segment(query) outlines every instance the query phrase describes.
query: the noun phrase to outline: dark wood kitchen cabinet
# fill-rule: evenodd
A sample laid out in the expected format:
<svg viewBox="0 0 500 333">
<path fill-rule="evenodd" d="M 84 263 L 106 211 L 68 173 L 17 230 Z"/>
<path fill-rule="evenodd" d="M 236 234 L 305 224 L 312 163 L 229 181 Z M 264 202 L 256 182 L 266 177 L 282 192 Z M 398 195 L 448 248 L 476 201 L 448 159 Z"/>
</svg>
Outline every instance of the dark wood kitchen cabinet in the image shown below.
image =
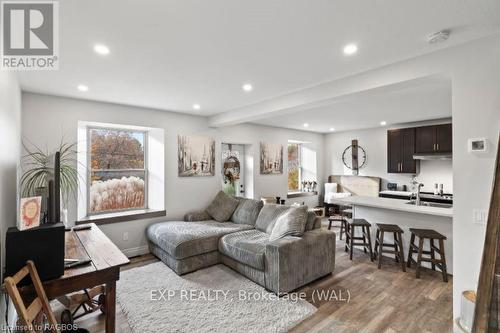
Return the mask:
<svg viewBox="0 0 500 333">
<path fill-rule="evenodd" d="M 416 129 L 415 140 L 416 138 L 416 153 L 452 153 L 452 124 L 443 124 L 441 125 L 437 125 L 418 127 Z"/>
<path fill-rule="evenodd" d="M 402 129 L 388 130 L 387 134 L 388 152 L 388 173 L 416 173 L 417 169 L 417 161 L 413 159 L 413 155 L 415 152 L 415 128 L 406 128 Z"/>
<path fill-rule="evenodd" d="M 437 141 L 436 139 L 437 147 L 437 151 L 440 152 L 452 152 L 452 124 L 444 124 L 442 125 L 437 125 L 437 135 L 436 133 Z"/>
</svg>

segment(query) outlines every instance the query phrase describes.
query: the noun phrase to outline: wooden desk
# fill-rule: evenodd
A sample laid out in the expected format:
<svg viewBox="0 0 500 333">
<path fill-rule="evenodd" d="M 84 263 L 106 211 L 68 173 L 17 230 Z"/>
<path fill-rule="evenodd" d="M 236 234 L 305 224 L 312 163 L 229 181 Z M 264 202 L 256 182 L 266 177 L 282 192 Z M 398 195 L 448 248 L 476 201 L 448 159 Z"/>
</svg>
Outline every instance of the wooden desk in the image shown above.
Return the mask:
<svg viewBox="0 0 500 333">
<path fill-rule="evenodd" d="M 43 284 L 48 298 L 53 299 L 69 293 L 104 284 L 105 288 L 106 321 L 105 332 L 110 333 L 115 333 L 116 297 L 116 283 L 119 279 L 120 271 L 120 267 L 129 263 L 129 260 L 116 246 L 96 225 L 92 223 L 92 228 L 87 230 L 75 231 L 67 231 L 65 236 L 66 240 L 65 258 L 78 259 L 90 259 L 91 263 L 87 265 L 66 269 L 64 275 L 59 278 L 44 282 Z"/>
</svg>

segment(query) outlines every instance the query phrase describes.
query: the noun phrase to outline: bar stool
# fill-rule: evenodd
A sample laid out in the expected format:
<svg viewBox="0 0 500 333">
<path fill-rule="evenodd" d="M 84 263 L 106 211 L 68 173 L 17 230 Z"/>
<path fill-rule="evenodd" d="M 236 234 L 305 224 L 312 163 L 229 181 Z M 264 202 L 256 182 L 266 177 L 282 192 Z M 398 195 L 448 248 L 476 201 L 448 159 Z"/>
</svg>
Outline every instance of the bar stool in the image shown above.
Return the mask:
<svg viewBox="0 0 500 333">
<path fill-rule="evenodd" d="M 447 237 L 432 229 L 416 229 L 410 228 L 411 235 L 410 244 L 407 262 L 407 266 L 410 267 L 412 262 L 416 264 L 416 278 L 420 278 L 420 270 L 422 262 L 430 262 L 432 270 L 436 270 L 436 266 L 441 270 L 443 279 L 444 282 L 448 282 L 447 269 L 444 248 L 444 241 Z M 424 240 L 429 238 L 430 247 L 430 251 L 424 250 Z M 414 244 L 416 235 L 419 238 L 418 246 Z M 434 240 L 438 240 L 439 248 L 434 245 Z M 413 254 L 417 253 L 417 262 L 413 258 Z M 436 259 L 436 253 L 439 254 L 440 259 Z M 423 255 L 427 255 L 430 257 L 423 257 Z"/>
<path fill-rule="evenodd" d="M 381 224 L 377 223 L 376 241 L 374 250 L 376 259 L 378 256 L 378 269 L 381 269 L 383 253 L 394 254 L 396 262 L 400 262 L 403 272 L 406 272 L 402 239 L 403 230 L 397 225 L 393 224 Z M 392 233 L 394 239 L 393 243 L 384 243 L 384 235 L 387 233 Z M 393 250 L 384 249 L 384 247 L 389 247 Z"/>
<path fill-rule="evenodd" d="M 371 224 L 364 219 L 347 220 L 346 237 L 345 252 L 349 251 L 350 261 L 353 257 L 353 250 L 354 246 L 362 246 L 365 253 L 369 252 L 370 260 L 373 261 L 372 247 L 370 230 Z M 361 227 L 361 236 L 355 237 L 355 227 Z M 355 242 L 356 239 L 362 242 Z"/>
<path fill-rule="evenodd" d="M 340 222 L 340 238 L 342 241 L 342 235 L 347 229 L 347 220 L 344 216 L 337 214 L 333 214 L 335 215 L 331 215 L 328 219 L 329 223 L 328 229 L 329 231 L 332 227 L 332 223 L 335 222 Z"/>
<path fill-rule="evenodd" d="M 342 241 L 342 235 L 343 233 L 347 233 L 347 222 L 348 218 L 352 218 L 352 211 L 351 206 L 347 206 L 341 205 L 338 208 L 339 214 L 331 214 L 329 218 L 329 223 L 328 230 L 330 230 L 332 226 L 333 222 L 340 222 L 340 237 L 339 237 Z"/>
</svg>

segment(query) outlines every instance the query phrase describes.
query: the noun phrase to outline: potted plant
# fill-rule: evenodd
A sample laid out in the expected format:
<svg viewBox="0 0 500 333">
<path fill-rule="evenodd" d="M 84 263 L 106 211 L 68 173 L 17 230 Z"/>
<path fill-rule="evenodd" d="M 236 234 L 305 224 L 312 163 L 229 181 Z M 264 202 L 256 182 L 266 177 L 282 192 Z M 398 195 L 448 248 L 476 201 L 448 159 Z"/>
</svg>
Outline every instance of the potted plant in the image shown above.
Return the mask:
<svg viewBox="0 0 500 333">
<path fill-rule="evenodd" d="M 76 153 L 76 143 L 66 143 L 61 141 L 59 147 L 52 152 L 44 150 L 33 144 L 28 147 L 23 141 L 23 146 L 26 153 L 21 159 L 23 169 L 27 169 L 22 174 L 20 179 L 21 197 L 42 196 L 42 207 L 46 203 L 47 189 L 47 182 L 50 176 L 54 171 L 52 162 L 50 159 L 56 151 L 60 151 L 60 180 L 62 211 L 61 215 L 64 223 L 67 224 L 67 209 L 70 196 L 77 197 L 78 187 L 78 179 L 77 162 L 75 157 Z"/>
</svg>

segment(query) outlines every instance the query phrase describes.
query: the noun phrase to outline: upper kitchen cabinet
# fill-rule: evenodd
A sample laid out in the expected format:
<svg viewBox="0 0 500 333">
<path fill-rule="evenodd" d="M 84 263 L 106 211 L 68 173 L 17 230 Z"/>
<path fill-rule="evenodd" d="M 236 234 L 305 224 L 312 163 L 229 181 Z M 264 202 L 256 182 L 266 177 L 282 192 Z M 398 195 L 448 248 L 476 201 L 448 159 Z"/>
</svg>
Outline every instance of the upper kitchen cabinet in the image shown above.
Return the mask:
<svg viewBox="0 0 500 333">
<path fill-rule="evenodd" d="M 452 152 L 452 124 L 444 124 L 442 125 L 437 125 L 437 135 L 436 133 L 437 141 L 436 139 L 437 147 L 437 151 L 440 152 Z"/>
<path fill-rule="evenodd" d="M 441 125 L 436 125 L 420 127 L 416 127 L 416 153 L 452 153 L 452 124 L 443 124 Z"/>
<path fill-rule="evenodd" d="M 413 155 L 415 152 L 415 128 L 406 128 L 402 129 L 389 130 L 387 133 L 388 151 L 388 173 L 416 173 L 417 169 L 417 161 L 413 159 Z"/>
</svg>

